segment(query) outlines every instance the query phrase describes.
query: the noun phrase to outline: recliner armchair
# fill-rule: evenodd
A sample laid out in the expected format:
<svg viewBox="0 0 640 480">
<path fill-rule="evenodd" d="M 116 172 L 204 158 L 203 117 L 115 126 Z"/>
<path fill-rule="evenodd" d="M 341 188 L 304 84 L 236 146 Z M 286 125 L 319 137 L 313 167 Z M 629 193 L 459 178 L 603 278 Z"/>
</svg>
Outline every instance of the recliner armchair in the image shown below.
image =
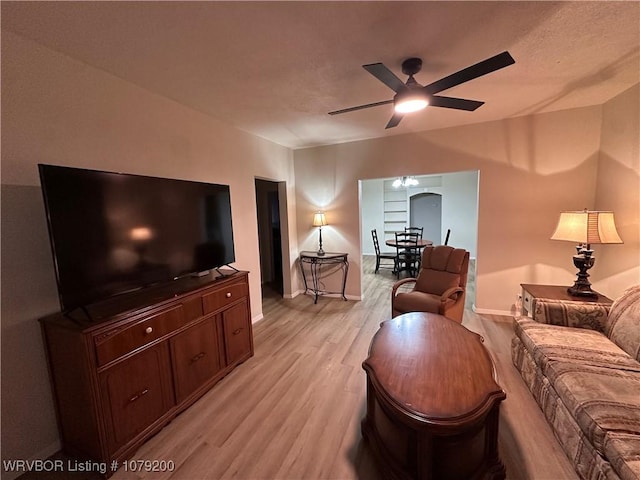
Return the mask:
<svg viewBox="0 0 640 480">
<path fill-rule="evenodd" d="M 404 313 L 417 311 L 436 313 L 461 323 L 463 317 L 469 260 L 469 252 L 463 249 L 440 245 L 425 248 L 422 256 L 421 267 L 417 278 L 405 278 L 395 283 L 392 288 L 392 318 Z M 399 287 L 412 282 L 415 283 L 413 290 L 407 292 L 399 291 Z"/>
</svg>

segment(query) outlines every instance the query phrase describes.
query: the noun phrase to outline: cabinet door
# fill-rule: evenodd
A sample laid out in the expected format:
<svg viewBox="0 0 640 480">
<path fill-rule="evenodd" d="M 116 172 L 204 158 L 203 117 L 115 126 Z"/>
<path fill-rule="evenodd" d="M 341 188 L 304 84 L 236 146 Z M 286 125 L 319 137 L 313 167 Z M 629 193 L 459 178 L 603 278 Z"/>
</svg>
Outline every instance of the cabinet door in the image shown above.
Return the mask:
<svg viewBox="0 0 640 480">
<path fill-rule="evenodd" d="M 174 383 L 176 391 L 177 403 L 181 402 L 221 370 L 220 359 L 215 325 L 213 317 L 188 329 L 170 340 L 173 367 L 174 371 Z"/>
<path fill-rule="evenodd" d="M 155 347 L 149 348 L 122 362 L 100 373 L 101 392 L 111 455 L 168 411 L 173 406 L 173 394 L 169 375 L 170 369 L 168 346 L 166 342 Z"/>
<path fill-rule="evenodd" d="M 222 320 L 225 350 L 225 355 L 227 366 L 248 358 L 253 354 L 252 333 L 247 302 L 241 302 L 227 309 L 222 312 Z"/>
</svg>

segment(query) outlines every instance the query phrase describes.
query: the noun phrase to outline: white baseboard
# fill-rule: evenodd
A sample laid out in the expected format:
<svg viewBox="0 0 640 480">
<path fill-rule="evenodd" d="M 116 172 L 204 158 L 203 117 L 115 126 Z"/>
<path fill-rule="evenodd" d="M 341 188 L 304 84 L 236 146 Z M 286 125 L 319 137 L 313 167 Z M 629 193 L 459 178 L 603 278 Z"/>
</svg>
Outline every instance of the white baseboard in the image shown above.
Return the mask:
<svg viewBox="0 0 640 480">
<path fill-rule="evenodd" d="M 342 295 L 339 293 L 326 293 L 319 295 L 318 298 L 324 297 L 329 298 L 343 299 Z M 350 295 L 345 295 L 348 301 L 349 300 L 360 301 L 362 297 L 358 296 Z M 306 294 L 307 296 L 312 297 L 314 296 L 313 292 L 309 291 Z M 305 294 L 302 292 L 300 292 L 300 294 Z"/>
<path fill-rule="evenodd" d="M 494 315 L 507 316 L 513 316 L 512 312 L 510 311 L 498 310 L 489 309 L 477 308 L 474 303 L 472 307 L 472 311 L 475 313 L 480 314 Z"/>
<path fill-rule="evenodd" d="M 303 290 L 298 290 L 291 294 L 287 294 L 283 295 L 283 298 L 292 299 L 300 295 L 306 294 Z M 341 293 L 332 293 L 328 294 L 324 294 L 319 296 L 319 297 L 342 298 Z M 363 297 L 355 295 L 345 295 L 348 300 L 361 301 Z M 306 295 L 313 296 L 313 293 L 309 290 Z"/>
</svg>

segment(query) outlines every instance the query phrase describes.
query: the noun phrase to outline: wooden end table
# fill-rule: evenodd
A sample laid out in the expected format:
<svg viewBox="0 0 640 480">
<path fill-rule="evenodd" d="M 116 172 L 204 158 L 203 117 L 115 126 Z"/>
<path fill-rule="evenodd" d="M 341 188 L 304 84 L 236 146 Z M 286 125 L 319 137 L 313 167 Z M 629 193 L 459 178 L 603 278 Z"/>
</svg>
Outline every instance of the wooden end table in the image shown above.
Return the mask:
<svg viewBox="0 0 640 480">
<path fill-rule="evenodd" d="M 535 320 L 535 306 L 536 300 L 541 299 L 559 300 L 568 304 L 577 306 L 586 304 L 597 305 L 611 305 L 613 300 L 605 296 L 598 293 L 596 297 L 589 297 L 575 296 L 568 294 L 566 286 L 551 285 L 521 284 L 522 292 L 522 315 L 527 316 Z"/>
</svg>

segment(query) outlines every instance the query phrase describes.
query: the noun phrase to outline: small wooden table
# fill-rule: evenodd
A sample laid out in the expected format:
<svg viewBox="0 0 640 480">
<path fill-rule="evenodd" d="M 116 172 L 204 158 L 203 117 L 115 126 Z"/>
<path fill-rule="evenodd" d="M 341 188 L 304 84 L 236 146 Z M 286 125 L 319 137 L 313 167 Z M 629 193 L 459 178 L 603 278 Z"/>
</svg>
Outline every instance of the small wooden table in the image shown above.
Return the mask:
<svg viewBox="0 0 640 480">
<path fill-rule="evenodd" d="M 497 445 L 500 402 L 507 397 L 497 382 L 494 364 L 480 337 L 456 322 L 436 314 L 420 312 L 404 314 L 382 323 L 371 344 L 368 358 L 362 363 L 367 375 L 367 411 L 362 423 L 362 433 L 379 460 L 386 478 L 401 479 L 459 479 L 484 478 L 505 479 L 505 469 L 499 458 Z"/>
<path fill-rule="evenodd" d="M 597 294 L 597 297 L 573 296 L 568 293 L 566 286 L 527 284 L 521 284 L 522 292 L 522 315 L 535 319 L 535 303 L 537 299 L 541 299 L 560 300 L 571 305 L 591 304 L 598 305 L 611 305 L 613 300 L 601 294 Z"/>
</svg>

